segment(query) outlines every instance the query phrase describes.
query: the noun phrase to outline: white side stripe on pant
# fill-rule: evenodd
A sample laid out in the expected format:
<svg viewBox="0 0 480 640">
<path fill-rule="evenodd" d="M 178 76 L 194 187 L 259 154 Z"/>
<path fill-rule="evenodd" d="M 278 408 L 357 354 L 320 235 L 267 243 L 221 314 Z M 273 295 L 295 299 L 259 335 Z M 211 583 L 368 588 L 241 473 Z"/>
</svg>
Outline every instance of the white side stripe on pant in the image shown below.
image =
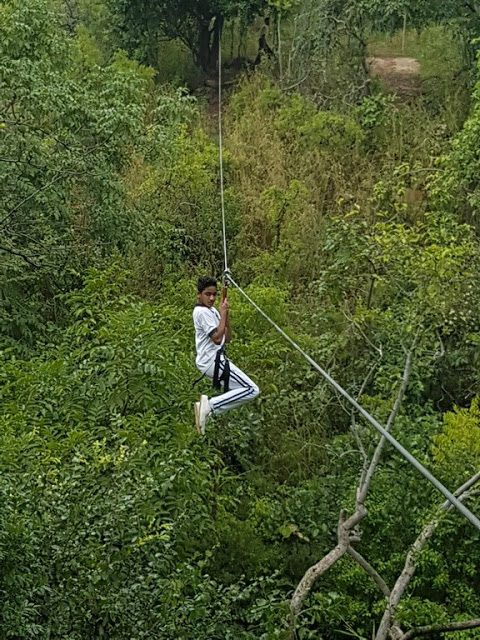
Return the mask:
<svg viewBox="0 0 480 640">
<path fill-rule="evenodd" d="M 246 374 L 230 361 L 230 387 L 229 391 L 218 396 L 209 399 L 210 405 L 213 411 L 214 415 L 220 415 L 232 409 L 239 407 L 253 399 L 259 395 L 260 391 L 258 387 Z M 212 380 L 214 371 L 214 362 L 203 373 Z M 223 363 L 221 363 L 221 371 L 223 371 Z"/>
</svg>

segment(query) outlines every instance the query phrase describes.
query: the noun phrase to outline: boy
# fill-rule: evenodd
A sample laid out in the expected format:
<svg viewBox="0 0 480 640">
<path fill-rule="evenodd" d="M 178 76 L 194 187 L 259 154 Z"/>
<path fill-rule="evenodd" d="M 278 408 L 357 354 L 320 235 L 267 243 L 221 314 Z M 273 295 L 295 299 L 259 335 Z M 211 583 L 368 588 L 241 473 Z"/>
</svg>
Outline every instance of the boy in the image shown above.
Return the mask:
<svg viewBox="0 0 480 640">
<path fill-rule="evenodd" d="M 214 386 L 218 388 L 221 379 L 224 383 L 224 393 L 220 395 L 209 399 L 206 395 L 202 395 L 199 402 L 194 404 L 196 427 L 200 434 L 205 434 L 205 424 L 212 415 L 218 415 L 249 402 L 259 395 L 259 388 L 250 378 L 237 367 L 226 359 L 224 352 L 225 344 L 230 342 L 231 334 L 230 328 L 229 303 L 226 298 L 220 302 L 220 313 L 215 309 L 214 305 L 218 292 L 216 279 L 207 276 L 198 278 L 197 291 L 197 303 L 193 312 L 193 317 L 197 355 L 196 360 L 197 368 L 205 375 L 214 380 Z"/>
</svg>

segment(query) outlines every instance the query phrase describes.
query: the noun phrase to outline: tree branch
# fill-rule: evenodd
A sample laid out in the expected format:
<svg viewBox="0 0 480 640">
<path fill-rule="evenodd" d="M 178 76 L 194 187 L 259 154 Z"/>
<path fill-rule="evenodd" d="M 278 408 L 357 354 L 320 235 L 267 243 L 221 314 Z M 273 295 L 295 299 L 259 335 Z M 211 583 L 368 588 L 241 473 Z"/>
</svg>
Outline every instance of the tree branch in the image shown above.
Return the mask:
<svg viewBox="0 0 480 640">
<path fill-rule="evenodd" d="M 480 17 L 480 9 L 478 5 L 477 5 L 475 1 L 471 2 L 465 2 L 465 6 L 477 17 Z"/>
<path fill-rule="evenodd" d="M 376 351 L 377 351 L 381 358 L 383 354 L 382 346 L 378 347 L 374 344 L 371 341 L 367 336 L 357 321 L 353 317 L 349 317 L 347 313 L 342 309 L 342 313 L 346 320 L 352 324 L 356 328 L 367 343 Z"/>
<path fill-rule="evenodd" d="M 391 592 L 387 585 L 383 579 L 378 573 L 368 562 L 365 558 L 352 547 L 350 546 L 347 550 L 348 555 L 350 555 L 352 559 L 356 561 L 374 581 L 382 592 L 387 598 L 390 596 Z"/>
<path fill-rule="evenodd" d="M 352 408 L 351 415 L 351 429 L 356 443 L 360 451 L 363 460 L 362 469 L 360 477 L 360 486 L 362 486 L 367 472 L 370 461 L 356 425 L 355 412 Z M 368 372 L 357 395 L 357 401 L 359 401 L 371 376 L 380 362 L 374 362 L 374 363 Z M 381 358 L 384 355 L 380 347 Z"/>
<path fill-rule="evenodd" d="M 386 640 L 394 622 L 396 609 L 409 583 L 415 572 L 418 558 L 425 545 L 433 534 L 440 523 L 441 519 L 441 512 L 448 512 L 453 509 L 453 505 L 447 500 L 439 507 L 437 514 L 425 527 L 413 544 L 407 556 L 404 567 L 394 586 L 390 595 L 388 604 L 383 616 L 377 632 L 375 640 Z M 462 500 L 468 497 L 468 492 L 476 483 L 480 481 L 480 472 L 477 472 L 455 492 L 455 496 Z"/>
<path fill-rule="evenodd" d="M 480 627 L 480 619 L 471 619 L 473 620 L 455 622 L 443 624 L 430 625 L 411 629 L 401 636 L 399 640 L 411 640 L 411 639 L 421 635 L 426 635 L 470 629 Z"/>
<path fill-rule="evenodd" d="M 56 170 L 56 176 L 50 181 L 48 183 L 37 189 L 32 193 L 21 201 L 0 220 L 0 227 L 15 213 L 25 204 L 40 193 L 51 187 L 60 180 L 65 177 L 65 173 L 64 169 Z M 83 161 L 90 155 L 95 152 L 99 148 L 106 147 L 108 142 L 113 136 L 116 130 L 116 129 L 108 135 L 105 141 L 91 147 L 79 158 L 74 161 L 82 160 Z M 72 175 L 83 175 L 89 172 L 84 170 L 70 174 Z M 67 167 L 75 162 L 73 161 L 65 165 Z"/>
<path fill-rule="evenodd" d="M 41 265 L 35 262 L 28 256 L 22 253 L 1 245 L 0 246 L 0 251 L 3 251 L 12 255 L 17 256 L 21 258 L 28 263 L 33 266 L 37 268 L 41 268 Z"/>
<path fill-rule="evenodd" d="M 369 489 L 371 480 L 379 461 L 386 440 L 383 435 L 378 445 L 367 472 L 363 472 L 357 491 L 357 498 L 354 512 L 347 520 L 345 510 L 341 510 L 337 531 L 338 545 L 317 563 L 309 568 L 296 588 L 290 604 L 291 615 L 290 620 L 290 639 L 293 640 L 296 620 L 301 610 L 303 601 L 309 593 L 315 581 L 343 556 L 347 552 L 373 577 L 385 595 L 387 591 L 391 595 L 386 584 L 370 565 L 358 554 L 349 552 L 352 542 L 360 542 L 360 536 L 358 532 L 354 531 L 359 522 L 366 516 L 367 512 L 364 506 L 364 502 Z M 418 334 L 417 334 L 410 350 L 407 354 L 405 366 L 401 384 L 389 418 L 386 425 L 388 432 L 392 428 L 401 405 L 408 382 L 412 366 L 414 348 Z M 382 587 L 377 580 L 381 581 Z"/>
<path fill-rule="evenodd" d="M 0 221 L 0 226 L 2 226 L 6 220 L 10 218 L 14 213 L 30 200 L 43 191 L 49 188 L 63 177 L 63 175 L 57 175 L 56 177 L 45 185 L 35 191 L 21 201 L 3 217 Z"/>
<path fill-rule="evenodd" d="M 343 26 L 346 32 L 357 40 L 361 45 L 366 50 L 367 44 L 363 38 L 350 27 L 345 21 L 338 18 L 330 14 L 330 18 L 335 22 Z"/>
<path fill-rule="evenodd" d="M 341 510 L 337 530 L 338 543 L 336 547 L 326 555 L 318 562 L 307 570 L 295 591 L 290 604 L 291 617 L 290 618 L 290 639 L 293 640 L 295 633 L 295 629 L 296 619 L 300 612 L 304 600 L 308 595 L 314 583 L 318 578 L 335 564 L 348 550 L 352 542 L 359 542 L 359 537 L 354 534 L 352 536 L 352 531 L 356 526 L 366 515 L 366 511 L 363 505 L 359 505 L 356 511 L 347 519 L 345 510 Z"/>
<path fill-rule="evenodd" d="M 413 360 L 413 352 L 417 337 L 416 335 L 412 346 L 407 355 L 402 379 L 395 402 L 389 417 L 385 428 L 389 433 L 393 426 L 399 411 L 409 381 Z M 363 504 L 366 498 L 371 482 L 373 476 L 377 467 L 387 439 L 382 435 L 373 456 L 368 470 L 362 483 L 359 488 L 358 495 L 358 503 Z"/>
<path fill-rule="evenodd" d="M 339 544 L 317 563 L 309 568 L 298 585 L 292 598 L 290 606 L 293 626 L 295 624 L 295 620 L 301 610 L 303 601 L 309 593 L 314 582 L 343 556 L 347 550 L 347 545 Z"/>
</svg>

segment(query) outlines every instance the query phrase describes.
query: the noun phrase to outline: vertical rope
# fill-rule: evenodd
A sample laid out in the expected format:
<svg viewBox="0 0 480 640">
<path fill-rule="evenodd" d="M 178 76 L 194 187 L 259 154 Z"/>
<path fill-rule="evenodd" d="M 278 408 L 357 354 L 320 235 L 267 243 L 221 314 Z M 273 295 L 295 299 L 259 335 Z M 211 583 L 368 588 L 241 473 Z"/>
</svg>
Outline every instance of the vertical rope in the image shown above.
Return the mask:
<svg viewBox="0 0 480 640">
<path fill-rule="evenodd" d="M 221 30 L 218 36 L 218 118 L 219 140 L 219 154 L 220 176 L 220 189 L 221 201 L 222 223 L 223 242 L 224 262 L 224 269 L 226 273 L 228 271 L 227 252 L 226 230 L 225 213 L 224 188 L 223 154 L 223 143 L 222 120 L 222 66 L 221 37 L 222 33 Z"/>
</svg>

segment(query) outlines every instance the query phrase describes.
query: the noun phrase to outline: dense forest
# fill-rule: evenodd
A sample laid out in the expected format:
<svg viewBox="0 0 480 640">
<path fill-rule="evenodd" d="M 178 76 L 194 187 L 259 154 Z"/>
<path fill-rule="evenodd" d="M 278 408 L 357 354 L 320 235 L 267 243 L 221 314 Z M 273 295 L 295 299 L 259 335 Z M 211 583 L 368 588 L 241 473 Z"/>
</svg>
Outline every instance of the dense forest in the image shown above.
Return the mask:
<svg viewBox="0 0 480 640">
<path fill-rule="evenodd" d="M 480 2 L 467 0 L 4 0 L 0 1 L 0 638 L 20 640 L 258 640 L 451 638 L 457 640 L 480 638 L 480 531 L 460 513 L 335 390 L 232 285 L 229 289 L 233 338 L 227 353 L 261 387 L 256 401 L 209 422 L 204 438 L 196 432 L 192 407 L 200 393 L 212 393 L 208 378 L 191 387 L 197 376 L 192 316 L 198 275 L 221 277 L 224 270 L 218 124 L 222 104 L 225 225 L 230 271 L 247 295 L 478 518 L 480 514 L 480 150 Z M 393 73 L 396 63 L 413 60 L 414 72 Z M 391 72 L 373 73 L 383 63 Z"/>
</svg>

